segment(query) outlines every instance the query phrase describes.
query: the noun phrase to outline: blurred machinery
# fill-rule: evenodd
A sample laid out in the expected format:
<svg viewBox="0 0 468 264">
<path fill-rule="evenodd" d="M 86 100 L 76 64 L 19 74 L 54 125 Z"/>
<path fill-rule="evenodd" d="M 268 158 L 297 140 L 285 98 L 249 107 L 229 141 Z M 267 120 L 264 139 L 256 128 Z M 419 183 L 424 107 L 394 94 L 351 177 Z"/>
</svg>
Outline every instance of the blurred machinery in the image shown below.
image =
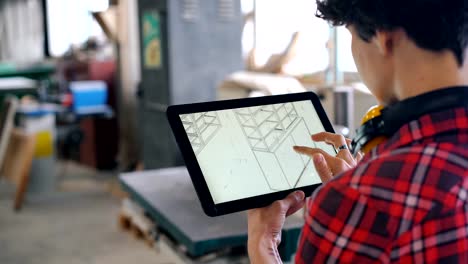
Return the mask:
<svg viewBox="0 0 468 264">
<path fill-rule="evenodd" d="M 158 1 L 150 0 L 139 0 L 138 5 L 141 69 L 141 82 L 138 89 L 139 101 L 139 120 L 143 162 L 145 169 L 169 167 L 181 164 L 182 162 L 166 118 L 165 112 L 168 105 L 216 100 L 216 88 L 223 79 L 229 74 L 243 68 L 241 41 L 242 21 L 240 0 L 190 0 L 176 1 L 162 0 Z"/>
</svg>

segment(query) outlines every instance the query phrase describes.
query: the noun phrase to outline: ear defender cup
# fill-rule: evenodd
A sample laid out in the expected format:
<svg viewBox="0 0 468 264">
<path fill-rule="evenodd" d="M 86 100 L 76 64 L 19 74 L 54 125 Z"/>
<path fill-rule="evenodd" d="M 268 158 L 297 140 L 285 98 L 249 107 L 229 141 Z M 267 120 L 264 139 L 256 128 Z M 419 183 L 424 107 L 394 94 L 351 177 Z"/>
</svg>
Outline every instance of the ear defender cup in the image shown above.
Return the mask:
<svg viewBox="0 0 468 264">
<path fill-rule="evenodd" d="M 365 116 L 362 122 L 362 126 L 356 131 L 356 135 L 351 144 L 351 150 L 354 156 L 360 151 L 365 154 L 382 142 L 396 133 L 402 126 L 427 114 L 458 108 L 468 108 L 468 86 L 454 86 L 434 91 L 398 102 L 387 107 L 377 106 L 371 108 Z"/>
<path fill-rule="evenodd" d="M 383 106 L 378 105 L 371 107 L 363 118 L 361 122 L 361 127 L 356 131 L 356 135 L 353 140 L 351 144 L 351 153 L 355 156 L 359 152 L 366 154 L 372 149 L 387 139 L 387 138 L 384 134 L 384 122 L 382 114 Z"/>
</svg>

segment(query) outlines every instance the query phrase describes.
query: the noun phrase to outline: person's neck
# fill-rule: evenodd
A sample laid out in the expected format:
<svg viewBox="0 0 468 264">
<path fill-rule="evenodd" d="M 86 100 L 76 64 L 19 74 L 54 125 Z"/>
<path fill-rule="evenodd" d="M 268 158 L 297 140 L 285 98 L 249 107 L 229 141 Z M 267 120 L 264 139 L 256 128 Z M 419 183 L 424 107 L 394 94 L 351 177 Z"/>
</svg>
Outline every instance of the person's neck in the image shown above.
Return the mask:
<svg viewBox="0 0 468 264">
<path fill-rule="evenodd" d="M 457 86 L 468 86 L 468 62 L 462 68 L 457 64 L 454 56 L 449 52 L 445 52 L 438 55 L 428 55 L 417 60 L 413 58 L 408 58 L 401 61 L 401 67 L 398 67 L 399 71 L 395 73 L 395 95 L 398 100 L 403 100 L 436 90 Z"/>
</svg>

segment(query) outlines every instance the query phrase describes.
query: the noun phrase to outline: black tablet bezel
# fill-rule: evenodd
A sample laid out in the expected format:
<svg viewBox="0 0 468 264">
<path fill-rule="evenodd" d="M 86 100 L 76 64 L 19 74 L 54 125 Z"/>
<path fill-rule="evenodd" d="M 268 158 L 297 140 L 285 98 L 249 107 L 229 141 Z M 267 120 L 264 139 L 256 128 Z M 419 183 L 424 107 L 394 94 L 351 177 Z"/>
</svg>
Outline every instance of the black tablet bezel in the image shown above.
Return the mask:
<svg viewBox="0 0 468 264">
<path fill-rule="evenodd" d="M 180 149 L 194 186 L 204 211 L 209 216 L 217 216 L 236 212 L 254 208 L 258 208 L 266 206 L 277 200 L 282 199 L 294 190 L 302 190 L 309 196 L 320 184 L 313 185 L 267 194 L 216 204 L 214 202 L 206 182 L 180 118 L 180 114 L 188 114 L 192 113 L 224 110 L 262 105 L 266 105 L 290 102 L 305 101 L 311 101 L 311 102 L 321 121 L 325 131 L 333 133 L 335 132 L 323 108 L 317 95 L 312 92 L 301 93 L 260 97 L 229 100 L 199 103 L 169 106 L 167 110 L 167 116 L 177 143 Z"/>
</svg>

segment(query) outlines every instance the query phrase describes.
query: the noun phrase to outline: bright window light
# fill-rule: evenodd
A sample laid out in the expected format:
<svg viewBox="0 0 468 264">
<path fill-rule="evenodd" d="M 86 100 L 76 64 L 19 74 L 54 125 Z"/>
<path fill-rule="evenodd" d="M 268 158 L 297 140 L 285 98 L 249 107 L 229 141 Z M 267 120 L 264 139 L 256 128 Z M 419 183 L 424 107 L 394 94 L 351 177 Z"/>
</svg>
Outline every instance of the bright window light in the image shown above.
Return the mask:
<svg viewBox="0 0 468 264">
<path fill-rule="evenodd" d="M 88 0 L 84 1 L 70 0 L 47 0 L 47 23 L 49 46 L 49 51 L 51 56 L 61 56 L 69 49 L 72 44 L 79 45 L 85 42 L 90 36 L 102 36 L 103 34 L 102 30 L 98 24 L 94 19 L 90 11 L 90 7 L 98 7 L 98 5 L 90 4 L 92 2 L 97 4 L 99 2 L 109 2 L 105 1 Z M 105 7 L 102 3 L 100 7 Z"/>
<path fill-rule="evenodd" d="M 293 75 L 299 75 L 317 72 L 325 70 L 329 64 L 329 56 L 327 47 L 327 43 L 329 38 L 329 25 L 324 21 L 316 17 L 315 18 L 316 4 L 315 0 L 257 0 L 256 4 L 257 10 L 256 56 L 258 65 L 263 65 L 271 55 L 283 52 L 290 42 L 293 35 L 296 31 L 300 33 L 295 58 L 285 68 L 286 72 Z"/>
<path fill-rule="evenodd" d="M 109 0 L 86 0 L 88 1 L 83 1 L 88 3 L 88 8 L 90 12 L 101 12 L 106 11 L 109 7 Z"/>
<path fill-rule="evenodd" d="M 246 14 L 254 10 L 254 1 L 256 0 L 241 0 L 241 9 L 243 14 Z"/>
</svg>

